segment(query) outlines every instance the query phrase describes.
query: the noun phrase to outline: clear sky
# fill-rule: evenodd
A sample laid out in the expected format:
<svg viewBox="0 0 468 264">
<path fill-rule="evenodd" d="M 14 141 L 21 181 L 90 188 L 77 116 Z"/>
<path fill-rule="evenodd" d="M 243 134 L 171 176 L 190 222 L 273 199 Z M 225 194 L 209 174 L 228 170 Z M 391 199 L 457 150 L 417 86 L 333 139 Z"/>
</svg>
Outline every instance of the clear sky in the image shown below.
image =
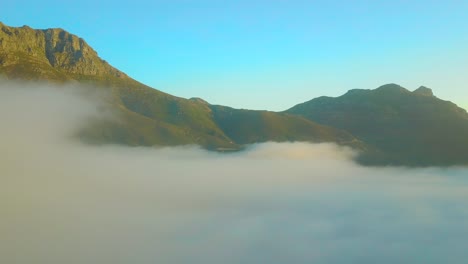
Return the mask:
<svg viewBox="0 0 468 264">
<path fill-rule="evenodd" d="M 20 1 L 5 1 L 1 5 L 0 21 L 11 26 L 29 25 L 34 28 L 61 27 L 83 38 L 106 60 L 135 79 L 163 91 L 182 97 L 200 97 L 212 103 L 252 109 L 284 110 L 296 104 L 323 95 L 338 96 L 353 88 L 372 89 L 386 83 L 397 83 L 412 90 L 424 85 L 432 88 L 438 97 L 452 101 L 467 109 L 468 105 L 468 1 L 397 0 L 389 1 L 360 0 L 350 1 L 251 0 L 223 1 L 208 0 L 128 1 L 82 1 L 24 0 Z"/>
</svg>

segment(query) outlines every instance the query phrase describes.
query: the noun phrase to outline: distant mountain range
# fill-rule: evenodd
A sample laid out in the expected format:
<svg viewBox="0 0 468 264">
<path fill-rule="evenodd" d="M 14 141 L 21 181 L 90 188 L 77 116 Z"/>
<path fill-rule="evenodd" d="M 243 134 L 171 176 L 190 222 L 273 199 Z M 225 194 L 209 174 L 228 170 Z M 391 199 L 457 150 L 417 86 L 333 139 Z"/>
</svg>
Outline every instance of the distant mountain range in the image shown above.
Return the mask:
<svg viewBox="0 0 468 264">
<path fill-rule="evenodd" d="M 468 165 L 468 113 L 451 102 L 441 100 L 434 96 L 429 88 L 422 87 L 413 92 L 394 84 L 385 85 L 374 90 L 353 90 L 337 98 L 321 97 L 295 106 L 284 112 L 259 111 L 238 109 L 210 104 L 199 98 L 184 99 L 154 89 L 136 81 L 103 60 L 84 40 L 61 29 L 36 30 L 26 26 L 15 28 L 0 23 L 0 75 L 8 79 L 37 80 L 59 83 L 76 82 L 109 91 L 113 98 L 109 104 L 122 118 L 121 122 L 106 121 L 95 121 L 77 135 L 93 144 L 114 143 L 143 146 L 196 144 L 211 150 L 229 151 L 241 149 L 247 144 L 271 141 L 282 142 L 290 141 L 331 142 L 354 148 L 361 152 L 358 161 L 364 164 L 376 165 L 438 166 Z"/>
</svg>

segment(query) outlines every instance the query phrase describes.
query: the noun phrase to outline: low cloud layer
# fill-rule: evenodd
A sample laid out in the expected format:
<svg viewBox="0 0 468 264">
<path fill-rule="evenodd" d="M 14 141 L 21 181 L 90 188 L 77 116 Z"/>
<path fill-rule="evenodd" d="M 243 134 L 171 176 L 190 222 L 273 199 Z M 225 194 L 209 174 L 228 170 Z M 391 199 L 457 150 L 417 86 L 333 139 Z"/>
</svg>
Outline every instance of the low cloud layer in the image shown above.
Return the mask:
<svg viewBox="0 0 468 264">
<path fill-rule="evenodd" d="M 193 147 L 165 148 L 161 149 L 114 146 L 89 146 L 73 140 L 72 135 L 91 118 L 103 116 L 100 105 L 104 96 L 75 86 L 61 87 L 5 82 L 0 85 L 0 263 L 78 264 L 117 263 L 127 264 L 238 263 L 330 263 L 463 263 L 467 257 L 468 227 L 468 170 L 463 168 L 443 169 L 365 168 L 352 162 L 354 152 L 331 144 L 273 143 L 254 145 L 242 153 L 216 154 Z M 119 118 L 107 112 L 105 118 Z"/>
</svg>

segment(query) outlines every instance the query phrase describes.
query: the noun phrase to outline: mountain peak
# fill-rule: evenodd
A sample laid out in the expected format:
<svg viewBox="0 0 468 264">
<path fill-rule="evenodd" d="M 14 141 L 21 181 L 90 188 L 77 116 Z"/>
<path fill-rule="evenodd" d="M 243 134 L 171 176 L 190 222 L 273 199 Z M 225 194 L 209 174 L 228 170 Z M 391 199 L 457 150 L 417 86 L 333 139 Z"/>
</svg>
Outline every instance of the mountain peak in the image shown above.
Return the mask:
<svg viewBox="0 0 468 264">
<path fill-rule="evenodd" d="M 362 161 L 368 164 L 386 164 L 413 166 L 447 166 L 468 164 L 468 141 L 466 137 L 468 133 L 468 116 L 466 111 L 452 103 L 432 96 L 432 90 L 423 86 L 411 92 L 398 85 L 388 84 L 373 90 L 352 90 L 347 93 L 354 96 L 342 96 L 325 100 L 319 100 L 315 99 L 296 106 L 285 112 L 302 116 L 317 123 L 345 130 L 369 145 L 376 148 L 377 152 L 365 157 Z"/>
<path fill-rule="evenodd" d="M 100 59 L 96 51 L 91 48 L 83 39 L 60 28 L 54 28 L 39 30 L 33 29 L 28 26 L 16 27 L 10 27 L 0 22 L 0 66 L 6 67 L 7 76 L 14 76 L 24 64 L 29 68 L 29 75 L 38 78 L 45 78 L 44 73 L 56 73 L 64 79 L 86 78 L 90 76 L 93 78 L 123 78 L 127 76 L 118 70 L 109 65 L 106 61 Z M 52 67 L 55 71 L 49 71 Z M 57 71 L 62 71 L 59 75 Z"/>
<path fill-rule="evenodd" d="M 407 89 L 397 84 L 391 83 L 380 86 L 376 89 L 375 90 L 375 91 L 382 92 L 409 92 Z"/>
<path fill-rule="evenodd" d="M 434 96 L 432 89 L 428 88 L 424 86 L 420 86 L 420 87 L 412 92 L 415 94 L 426 96 Z"/>
<path fill-rule="evenodd" d="M 198 97 L 193 97 L 189 99 L 190 101 L 200 103 L 205 105 L 209 105 L 209 103 L 203 99 Z"/>
</svg>

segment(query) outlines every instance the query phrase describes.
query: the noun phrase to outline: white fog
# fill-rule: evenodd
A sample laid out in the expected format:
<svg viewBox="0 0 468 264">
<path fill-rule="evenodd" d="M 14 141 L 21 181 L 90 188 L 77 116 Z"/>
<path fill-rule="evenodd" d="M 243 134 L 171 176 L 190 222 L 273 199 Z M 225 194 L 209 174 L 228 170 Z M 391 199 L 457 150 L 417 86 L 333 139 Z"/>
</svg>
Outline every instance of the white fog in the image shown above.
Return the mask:
<svg viewBox="0 0 468 264">
<path fill-rule="evenodd" d="M 468 170 L 464 168 L 367 168 L 353 163 L 354 151 L 331 144 L 283 143 L 269 143 L 250 146 L 245 152 L 220 154 L 202 150 L 194 146 L 167 148 L 108 146 L 93 146 L 80 143 L 70 136 L 90 118 L 103 115 L 97 110 L 105 94 L 91 94 L 76 86 L 48 87 L 43 84 L 3 82 L 0 87 L 0 263 L 31 264 L 87 264 L 122 263 L 146 264 L 225 263 L 230 264 L 337 263 L 458 263 L 468 258 Z M 105 118 L 119 118 L 107 112 Z"/>
</svg>

